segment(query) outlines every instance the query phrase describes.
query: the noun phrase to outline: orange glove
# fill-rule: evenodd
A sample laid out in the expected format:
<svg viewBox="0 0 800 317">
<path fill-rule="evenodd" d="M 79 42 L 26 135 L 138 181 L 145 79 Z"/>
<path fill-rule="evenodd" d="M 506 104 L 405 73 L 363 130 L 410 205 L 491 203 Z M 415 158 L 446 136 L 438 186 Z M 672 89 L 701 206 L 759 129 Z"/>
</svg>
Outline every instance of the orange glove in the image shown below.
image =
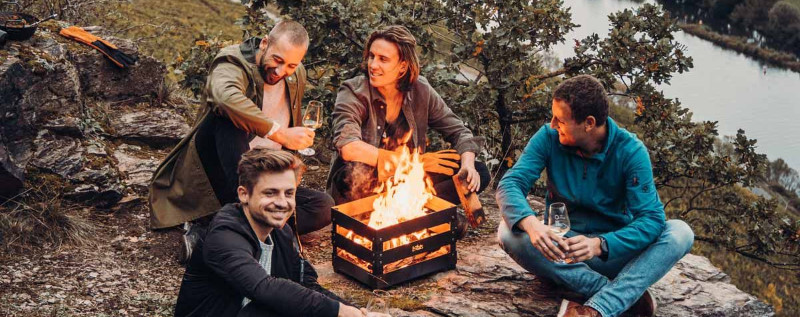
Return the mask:
<svg viewBox="0 0 800 317">
<path fill-rule="evenodd" d="M 425 153 L 420 157 L 423 162 L 425 171 L 431 173 L 437 173 L 452 176 L 459 167 L 460 155 L 454 150 L 450 149 L 436 152 Z"/>
<path fill-rule="evenodd" d="M 126 68 L 133 65 L 137 62 L 138 58 L 130 56 L 119 51 L 116 46 L 92 34 L 77 26 L 69 26 L 71 27 L 61 29 L 59 34 L 63 36 L 85 44 L 98 50 L 103 54 L 117 66 L 121 68 Z"/>
</svg>

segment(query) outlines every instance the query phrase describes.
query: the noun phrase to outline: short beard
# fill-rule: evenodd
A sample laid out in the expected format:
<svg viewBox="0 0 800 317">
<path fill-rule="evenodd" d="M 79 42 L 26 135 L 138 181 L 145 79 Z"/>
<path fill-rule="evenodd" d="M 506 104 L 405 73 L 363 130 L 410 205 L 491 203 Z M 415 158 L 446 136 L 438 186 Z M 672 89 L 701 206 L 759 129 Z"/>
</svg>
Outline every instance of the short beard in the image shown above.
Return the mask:
<svg viewBox="0 0 800 317">
<path fill-rule="evenodd" d="M 266 64 L 264 60 L 266 59 L 266 54 L 262 56 L 260 62 L 257 66 L 258 68 L 259 74 L 264 82 L 269 85 L 275 85 L 283 79 L 282 77 L 277 80 L 274 82 L 270 82 L 269 79 L 270 73 L 266 68 L 265 70 L 263 66 Z M 274 73 L 274 68 L 269 68 L 272 69 Z"/>
</svg>

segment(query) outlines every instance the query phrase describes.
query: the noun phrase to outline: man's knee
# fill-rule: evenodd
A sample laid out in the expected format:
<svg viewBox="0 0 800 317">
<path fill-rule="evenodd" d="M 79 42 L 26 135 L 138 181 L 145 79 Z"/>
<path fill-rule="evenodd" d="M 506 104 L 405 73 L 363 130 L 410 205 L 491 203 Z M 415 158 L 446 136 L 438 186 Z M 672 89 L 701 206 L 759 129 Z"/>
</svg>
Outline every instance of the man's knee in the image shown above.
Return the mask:
<svg viewBox="0 0 800 317">
<path fill-rule="evenodd" d="M 500 247 L 508 253 L 510 253 L 509 250 L 506 246 L 510 246 L 517 243 L 514 239 L 510 230 L 507 226 L 504 221 L 501 220 L 498 226 L 497 233 L 498 242 Z"/>
<path fill-rule="evenodd" d="M 665 234 L 667 239 L 673 244 L 676 249 L 682 251 L 684 255 L 690 251 L 693 245 L 694 239 L 694 233 L 690 226 L 682 220 L 673 219 L 666 222 Z"/>
<path fill-rule="evenodd" d="M 515 259 L 519 256 L 527 257 L 526 253 L 533 253 L 532 256 L 541 256 L 537 249 L 533 252 L 527 252 L 526 248 L 530 247 L 530 240 L 526 232 L 521 232 L 515 233 L 506 225 L 505 221 L 501 220 L 499 225 L 497 234 L 500 247 L 507 253 Z"/>
</svg>

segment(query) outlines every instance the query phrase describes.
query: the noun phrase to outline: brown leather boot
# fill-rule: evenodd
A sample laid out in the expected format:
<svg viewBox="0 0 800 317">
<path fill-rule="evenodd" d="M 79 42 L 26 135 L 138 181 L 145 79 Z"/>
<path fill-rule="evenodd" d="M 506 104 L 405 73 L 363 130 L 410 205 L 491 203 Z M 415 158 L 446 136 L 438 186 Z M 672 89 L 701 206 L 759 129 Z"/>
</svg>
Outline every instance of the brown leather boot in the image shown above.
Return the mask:
<svg viewBox="0 0 800 317">
<path fill-rule="evenodd" d="M 600 313 L 591 307 L 582 305 L 572 301 L 564 299 L 561 303 L 560 308 L 558 312 L 557 317 L 601 317 Z"/>
<path fill-rule="evenodd" d="M 642 296 L 638 299 L 636 303 L 627 310 L 628 315 L 637 316 L 654 317 L 656 312 L 657 307 L 657 303 L 656 299 L 649 290 L 646 290 Z"/>
</svg>

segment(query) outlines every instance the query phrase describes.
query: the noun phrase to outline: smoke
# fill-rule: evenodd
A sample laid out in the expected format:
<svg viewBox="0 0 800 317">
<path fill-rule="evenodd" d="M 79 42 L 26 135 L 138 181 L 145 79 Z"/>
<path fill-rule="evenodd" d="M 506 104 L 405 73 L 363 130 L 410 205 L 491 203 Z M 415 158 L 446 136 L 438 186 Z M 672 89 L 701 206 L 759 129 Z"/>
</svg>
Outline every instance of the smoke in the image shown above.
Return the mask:
<svg viewBox="0 0 800 317">
<path fill-rule="evenodd" d="M 348 170 L 345 176 L 345 181 L 349 186 L 349 190 L 343 195 L 350 201 L 366 197 L 372 195 L 379 184 L 377 176 L 377 172 L 376 168 L 362 163 L 351 162 L 348 167 L 349 171 Z"/>
</svg>

